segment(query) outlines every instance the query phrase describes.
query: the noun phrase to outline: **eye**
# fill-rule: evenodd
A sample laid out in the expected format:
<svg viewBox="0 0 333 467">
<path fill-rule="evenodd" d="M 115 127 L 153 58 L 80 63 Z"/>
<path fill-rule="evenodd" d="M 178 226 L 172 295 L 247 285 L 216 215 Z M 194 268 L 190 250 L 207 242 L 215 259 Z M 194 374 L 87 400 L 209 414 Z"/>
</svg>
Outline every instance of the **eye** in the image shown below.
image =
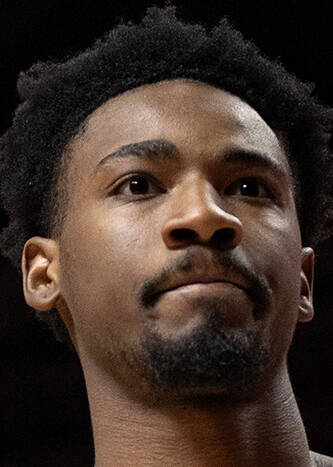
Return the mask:
<svg viewBox="0 0 333 467">
<path fill-rule="evenodd" d="M 269 198 L 273 197 L 271 190 L 267 187 L 266 183 L 259 178 L 255 177 L 246 177 L 248 178 L 243 178 L 232 184 L 227 190 L 227 194 L 239 194 L 242 196 L 250 197 Z"/>
<path fill-rule="evenodd" d="M 258 198 L 272 198 L 273 196 L 271 190 L 266 185 L 266 183 L 259 178 L 255 177 L 247 177 L 236 181 L 227 189 L 226 194 Z M 149 192 L 150 188 L 153 184 L 149 177 L 143 174 L 135 174 L 122 181 L 119 185 L 114 188 L 112 194 L 116 195 L 120 194 L 142 196 L 150 194 Z M 126 188 L 130 191 L 128 193 L 124 192 Z"/>
<path fill-rule="evenodd" d="M 144 195 L 149 194 L 149 188 L 152 183 L 146 175 L 136 174 L 138 175 L 133 175 L 124 180 L 114 189 L 113 194 L 120 194 L 121 189 L 122 193 L 121 194 L 138 195 Z M 129 193 L 124 193 L 123 187 L 128 187 Z"/>
</svg>

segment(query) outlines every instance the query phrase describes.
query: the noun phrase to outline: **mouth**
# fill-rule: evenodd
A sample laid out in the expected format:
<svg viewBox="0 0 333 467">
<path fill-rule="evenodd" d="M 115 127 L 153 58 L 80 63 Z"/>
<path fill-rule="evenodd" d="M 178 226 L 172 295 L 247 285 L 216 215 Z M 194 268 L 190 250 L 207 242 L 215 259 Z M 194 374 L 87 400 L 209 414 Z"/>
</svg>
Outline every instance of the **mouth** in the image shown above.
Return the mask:
<svg viewBox="0 0 333 467">
<path fill-rule="evenodd" d="M 160 295 L 171 292 L 179 293 L 183 293 L 183 292 L 191 294 L 196 293 L 213 293 L 213 294 L 217 293 L 222 296 L 232 288 L 237 288 L 242 290 L 246 293 L 249 292 L 242 287 L 229 281 L 212 281 L 210 282 L 196 282 L 185 284 L 170 288 L 160 292 Z"/>
<path fill-rule="evenodd" d="M 243 327 L 249 325 L 254 319 L 254 304 L 247 293 L 240 287 L 233 283 L 225 281 L 213 281 L 211 282 L 197 282 L 181 285 L 165 290 L 159 294 L 158 309 L 161 314 L 163 323 L 169 323 L 171 329 L 175 329 L 182 326 L 186 326 L 190 323 L 203 321 L 208 313 L 216 312 L 225 326 L 232 327 Z"/>
</svg>

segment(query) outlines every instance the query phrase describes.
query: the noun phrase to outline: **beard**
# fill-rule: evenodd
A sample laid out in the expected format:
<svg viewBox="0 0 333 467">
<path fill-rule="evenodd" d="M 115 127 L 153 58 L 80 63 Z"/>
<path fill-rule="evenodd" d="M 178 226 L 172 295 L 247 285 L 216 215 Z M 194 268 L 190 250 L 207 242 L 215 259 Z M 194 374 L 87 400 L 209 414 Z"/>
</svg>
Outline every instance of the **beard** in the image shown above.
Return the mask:
<svg viewBox="0 0 333 467">
<path fill-rule="evenodd" d="M 247 399 L 266 373 L 270 359 L 269 344 L 262 331 L 258 331 L 226 327 L 216 302 L 206 297 L 202 297 L 200 305 L 206 308 L 206 318 L 205 322 L 185 336 L 174 338 L 162 336 L 155 326 L 147 328 L 141 338 L 139 349 L 126 352 L 128 357 L 127 362 L 141 377 L 145 379 L 154 394 L 159 394 L 165 397 L 185 398 L 188 403 L 190 399 L 197 403 L 200 399 L 211 400 L 221 399 L 238 401 Z"/>
</svg>

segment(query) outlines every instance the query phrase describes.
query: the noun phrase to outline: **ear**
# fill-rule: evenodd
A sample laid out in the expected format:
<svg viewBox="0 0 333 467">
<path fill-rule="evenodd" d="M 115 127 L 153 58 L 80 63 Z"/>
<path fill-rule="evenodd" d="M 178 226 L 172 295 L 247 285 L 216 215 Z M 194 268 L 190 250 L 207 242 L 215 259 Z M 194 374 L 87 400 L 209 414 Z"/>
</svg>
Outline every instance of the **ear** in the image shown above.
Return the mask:
<svg viewBox="0 0 333 467">
<path fill-rule="evenodd" d="M 313 249 L 309 247 L 305 247 L 307 248 L 302 248 L 302 252 L 301 285 L 299 307 L 299 313 L 298 322 L 307 322 L 311 321 L 314 315 L 313 302 L 313 289 L 314 267 L 315 257 Z"/>
<path fill-rule="evenodd" d="M 61 293 L 59 275 L 59 248 L 57 242 L 49 238 L 35 236 L 31 238 L 25 243 L 21 260 L 21 266 L 23 278 L 23 290 L 26 303 L 35 310 L 44 311 L 50 310 L 56 308 L 65 324 L 77 353 L 79 353 L 76 343 L 73 321 L 71 314 Z"/>
<path fill-rule="evenodd" d="M 21 260 L 21 266 L 23 278 L 23 288 L 25 300 L 28 305 L 37 310 L 44 311 L 52 309 L 56 304 L 60 298 L 59 281 L 59 275 L 58 246 L 57 242 L 52 239 L 37 236 L 31 238 L 25 243 Z"/>
</svg>

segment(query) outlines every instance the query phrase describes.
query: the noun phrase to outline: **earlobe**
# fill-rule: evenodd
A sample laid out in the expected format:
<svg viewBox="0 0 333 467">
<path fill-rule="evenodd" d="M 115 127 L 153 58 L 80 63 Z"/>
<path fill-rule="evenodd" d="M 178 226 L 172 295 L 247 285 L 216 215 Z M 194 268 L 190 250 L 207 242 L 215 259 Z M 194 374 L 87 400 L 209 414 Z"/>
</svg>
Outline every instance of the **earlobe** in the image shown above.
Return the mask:
<svg viewBox="0 0 333 467">
<path fill-rule="evenodd" d="M 308 322 L 312 320 L 314 315 L 313 300 L 313 289 L 314 267 L 314 262 L 315 258 L 313 248 L 307 247 L 302 249 L 302 256 L 301 283 L 299 305 L 299 313 L 298 322 Z"/>
<path fill-rule="evenodd" d="M 22 255 L 21 264 L 23 279 L 23 290 L 26 303 L 33 308 L 40 311 L 44 311 L 52 309 L 56 304 L 60 297 L 58 273 L 58 243 L 51 239 L 37 236 L 31 238 L 25 243 Z"/>
</svg>

